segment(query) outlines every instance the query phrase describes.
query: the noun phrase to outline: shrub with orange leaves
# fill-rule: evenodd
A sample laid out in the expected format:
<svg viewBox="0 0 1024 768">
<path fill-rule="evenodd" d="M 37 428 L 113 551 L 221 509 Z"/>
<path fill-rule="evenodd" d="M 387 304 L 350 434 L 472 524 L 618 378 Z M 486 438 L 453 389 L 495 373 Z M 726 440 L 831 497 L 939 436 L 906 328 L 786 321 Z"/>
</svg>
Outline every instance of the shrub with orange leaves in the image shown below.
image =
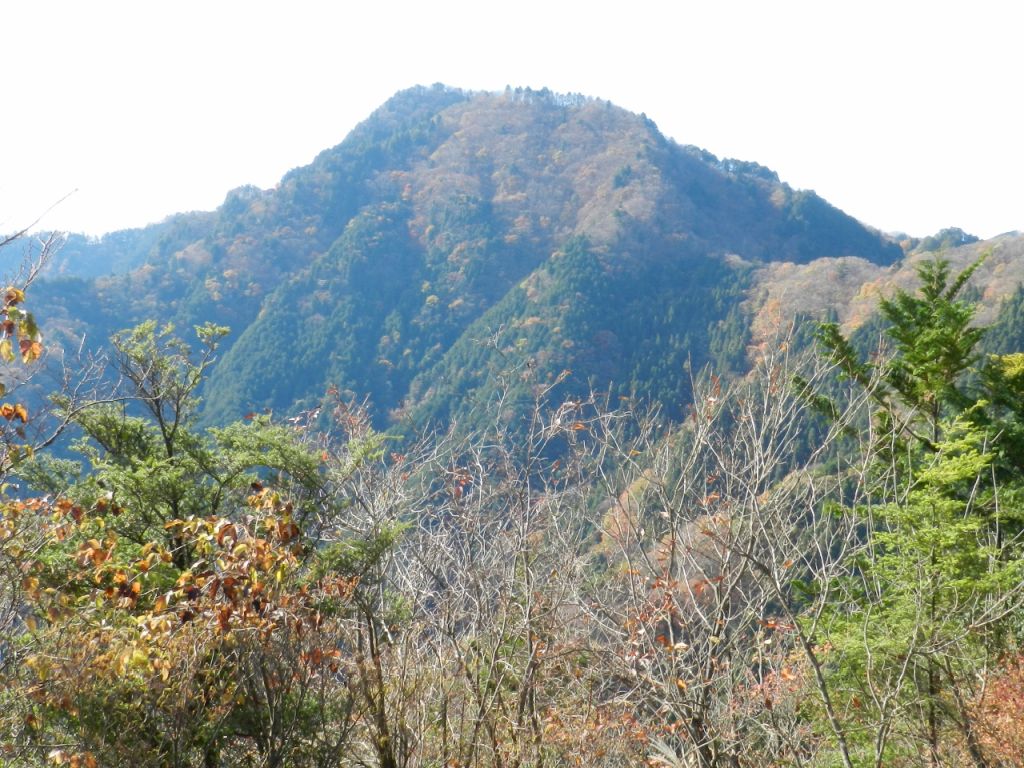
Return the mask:
<svg viewBox="0 0 1024 768">
<path fill-rule="evenodd" d="M 179 569 L 163 542 L 132 543 L 111 532 L 99 536 L 102 520 L 64 502 L 23 505 L 19 517 L 33 516 L 36 529 L 46 530 L 47 541 L 38 557 L 23 559 L 26 637 L 15 693 L 23 698 L 20 753 L 42 755 L 42 744 L 60 742 L 65 746 L 46 755 L 51 762 L 62 765 L 154 765 L 239 764 L 247 754 L 270 764 L 301 764 L 338 747 L 338 740 L 351 731 L 352 697 L 342 620 L 360 583 L 356 575 L 338 573 L 312 574 L 315 558 L 290 514 L 291 506 L 278 493 L 263 488 L 250 496 L 247 516 L 235 520 L 213 517 L 169 521 L 166 527 L 196 555 L 188 568 Z M 45 546 L 55 547 L 64 557 L 50 557 Z"/>
</svg>

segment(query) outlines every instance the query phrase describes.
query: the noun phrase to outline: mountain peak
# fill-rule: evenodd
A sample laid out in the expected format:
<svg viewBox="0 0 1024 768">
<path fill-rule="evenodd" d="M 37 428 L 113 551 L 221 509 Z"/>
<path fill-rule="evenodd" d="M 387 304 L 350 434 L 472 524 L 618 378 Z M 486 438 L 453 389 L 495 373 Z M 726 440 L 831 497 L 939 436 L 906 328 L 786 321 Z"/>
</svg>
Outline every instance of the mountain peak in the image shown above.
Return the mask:
<svg viewBox="0 0 1024 768">
<path fill-rule="evenodd" d="M 158 312 L 185 327 L 208 320 L 234 327 L 233 341 L 207 387 L 207 408 L 213 420 L 225 420 L 256 408 L 288 409 L 316 401 L 329 383 L 372 396 L 382 420 L 386 413 L 441 417 L 486 394 L 500 361 L 516 350 L 530 354 L 544 377 L 570 369 L 566 390 L 616 384 L 679 409 L 689 385 L 684 362 L 740 367 L 745 349 L 739 307 L 751 265 L 778 262 L 807 263 L 823 257 L 856 256 L 880 266 L 901 258 L 900 247 L 807 191 L 794 190 L 760 164 L 716 156 L 665 138 L 651 120 L 600 99 L 511 86 L 498 93 L 470 92 L 438 84 L 402 90 L 377 109 L 339 144 L 287 174 L 274 189 L 239 188 L 213 214 L 186 217 L 129 240 L 144 249 L 129 274 L 102 282 L 110 324 L 127 324 Z M 484 337 L 494 342 L 489 352 L 478 344 Z"/>
</svg>

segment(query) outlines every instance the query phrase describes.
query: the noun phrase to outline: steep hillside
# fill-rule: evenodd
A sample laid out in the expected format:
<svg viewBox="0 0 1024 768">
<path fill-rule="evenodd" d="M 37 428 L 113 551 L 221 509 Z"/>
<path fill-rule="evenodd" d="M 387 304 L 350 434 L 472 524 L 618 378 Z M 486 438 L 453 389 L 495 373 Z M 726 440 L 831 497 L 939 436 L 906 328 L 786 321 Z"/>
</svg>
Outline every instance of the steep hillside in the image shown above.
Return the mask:
<svg viewBox="0 0 1024 768">
<path fill-rule="evenodd" d="M 228 324 L 238 333 L 252 322 L 264 300 L 280 283 L 327 250 L 360 208 L 376 198 L 375 168 L 397 163 L 430 132 L 430 115 L 466 95 L 448 88 L 416 89 L 396 96 L 350 134 L 342 145 L 321 153 L 310 165 L 290 172 L 271 191 L 249 186 L 229 191 L 223 204 L 213 213 L 175 215 L 166 222 L 131 233 L 114 233 L 99 240 L 71 240 L 73 252 L 80 251 L 83 259 L 58 259 L 57 273 L 77 277 L 91 277 L 91 265 L 130 262 L 135 266 L 125 275 L 114 266 L 85 286 L 92 300 L 105 304 L 107 311 L 127 324 L 156 315 L 185 327 L 206 320 Z M 135 244 L 127 258 L 121 253 L 125 241 Z"/>
<path fill-rule="evenodd" d="M 58 323 L 70 338 L 91 332 L 89 314 L 60 310 L 89 302 L 105 328 L 155 315 L 185 325 L 210 320 L 232 326 L 231 344 L 206 390 L 207 418 L 220 422 L 254 409 L 286 410 L 315 402 L 332 384 L 372 398 L 380 423 L 407 416 L 419 421 L 463 415 L 474 397 L 490 397 L 499 372 L 526 363 L 570 392 L 593 386 L 653 397 L 675 411 L 687 398 L 688 369 L 714 359 L 719 367 L 743 367 L 748 325 L 740 306 L 757 266 L 786 262 L 803 265 L 825 257 L 856 257 L 879 269 L 901 258 L 900 246 L 837 210 L 811 192 L 795 191 L 758 164 L 724 159 L 665 139 L 651 121 L 599 100 L 518 89 L 498 94 L 473 94 L 438 86 L 401 92 L 311 165 L 291 172 L 273 190 L 235 189 L 215 213 L 174 218 L 156 231 L 109 237 L 120 249 L 117 264 L 140 264 L 126 274 L 66 281 L 49 289 Z"/>
<path fill-rule="evenodd" d="M 750 314 L 753 344 L 762 343 L 773 335 L 778 327 L 800 316 L 822 319 L 827 316 L 836 317 L 847 334 L 855 333 L 876 315 L 879 297 L 889 297 L 898 290 L 912 291 L 917 284 L 917 267 L 921 261 L 938 257 L 948 260 L 956 273 L 984 256 L 984 260 L 968 284 L 971 296 L 980 301 L 976 321 L 983 325 L 997 324 L 986 343 L 1000 347 L 1000 351 L 1024 349 L 1024 325 L 1011 321 L 1024 279 L 1024 234 L 1010 233 L 983 242 L 966 235 L 958 247 L 940 233 L 937 237 L 926 238 L 904 259 L 886 267 L 857 257 L 819 259 L 805 264 L 785 263 L 764 264 L 754 271 L 745 308 Z"/>
</svg>

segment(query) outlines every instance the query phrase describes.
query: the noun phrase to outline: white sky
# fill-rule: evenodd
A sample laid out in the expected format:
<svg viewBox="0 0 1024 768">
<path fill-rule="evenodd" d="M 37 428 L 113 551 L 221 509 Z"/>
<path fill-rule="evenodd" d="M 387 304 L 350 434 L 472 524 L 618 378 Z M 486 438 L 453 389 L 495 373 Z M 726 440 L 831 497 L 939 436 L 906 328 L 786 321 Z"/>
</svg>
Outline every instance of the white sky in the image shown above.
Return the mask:
<svg viewBox="0 0 1024 768">
<path fill-rule="evenodd" d="M 769 166 L 794 187 L 813 189 L 849 214 L 884 230 L 923 235 L 954 225 L 984 237 L 1024 227 L 1024 131 L 1022 127 L 1024 5 L 1010 0 L 891 0 L 735 1 L 719 0 L 610 3 L 555 0 L 496 3 L 485 0 L 305 1 L 2 0 L 0 7 L 0 232 L 25 226 L 66 193 L 78 190 L 43 219 L 42 226 L 96 233 L 153 222 L 177 211 L 216 208 L 229 189 L 248 183 L 271 187 L 286 172 L 341 141 L 351 128 L 400 88 L 437 82 L 470 89 L 501 90 L 507 84 L 597 96 L 648 116 L 677 141 Z"/>
</svg>

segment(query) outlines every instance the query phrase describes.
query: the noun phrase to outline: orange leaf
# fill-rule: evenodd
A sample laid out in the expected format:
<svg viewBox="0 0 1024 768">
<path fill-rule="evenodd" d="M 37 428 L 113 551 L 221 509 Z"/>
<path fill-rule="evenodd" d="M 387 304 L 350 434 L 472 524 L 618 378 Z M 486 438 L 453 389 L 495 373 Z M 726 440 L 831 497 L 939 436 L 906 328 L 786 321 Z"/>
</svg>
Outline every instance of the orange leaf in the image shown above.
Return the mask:
<svg viewBox="0 0 1024 768">
<path fill-rule="evenodd" d="M 43 350 L 43 345 L 39 342 L 23 338 L 19 340 L 19 348 L 23 362 L 28 363 L 37 359 L 41 354 Z"/>
<path fill-rule="evenodd" d="M 221 526 L 218 531 L 216 539 L 218 546 L 223 546 L 226 539 L 230 537 L 233 541 L 237 541 L 238 535 L 235 527 L 232 523 L 228 523 Z"/>
<path fill-rule="evenodd" d="M 280 539 L 284 544 L 296 538 L 299 534 L 300 530 L 296 524 L 292 522 L 279 522 L 277 528 L 277 532 Z"/>
</svg>

